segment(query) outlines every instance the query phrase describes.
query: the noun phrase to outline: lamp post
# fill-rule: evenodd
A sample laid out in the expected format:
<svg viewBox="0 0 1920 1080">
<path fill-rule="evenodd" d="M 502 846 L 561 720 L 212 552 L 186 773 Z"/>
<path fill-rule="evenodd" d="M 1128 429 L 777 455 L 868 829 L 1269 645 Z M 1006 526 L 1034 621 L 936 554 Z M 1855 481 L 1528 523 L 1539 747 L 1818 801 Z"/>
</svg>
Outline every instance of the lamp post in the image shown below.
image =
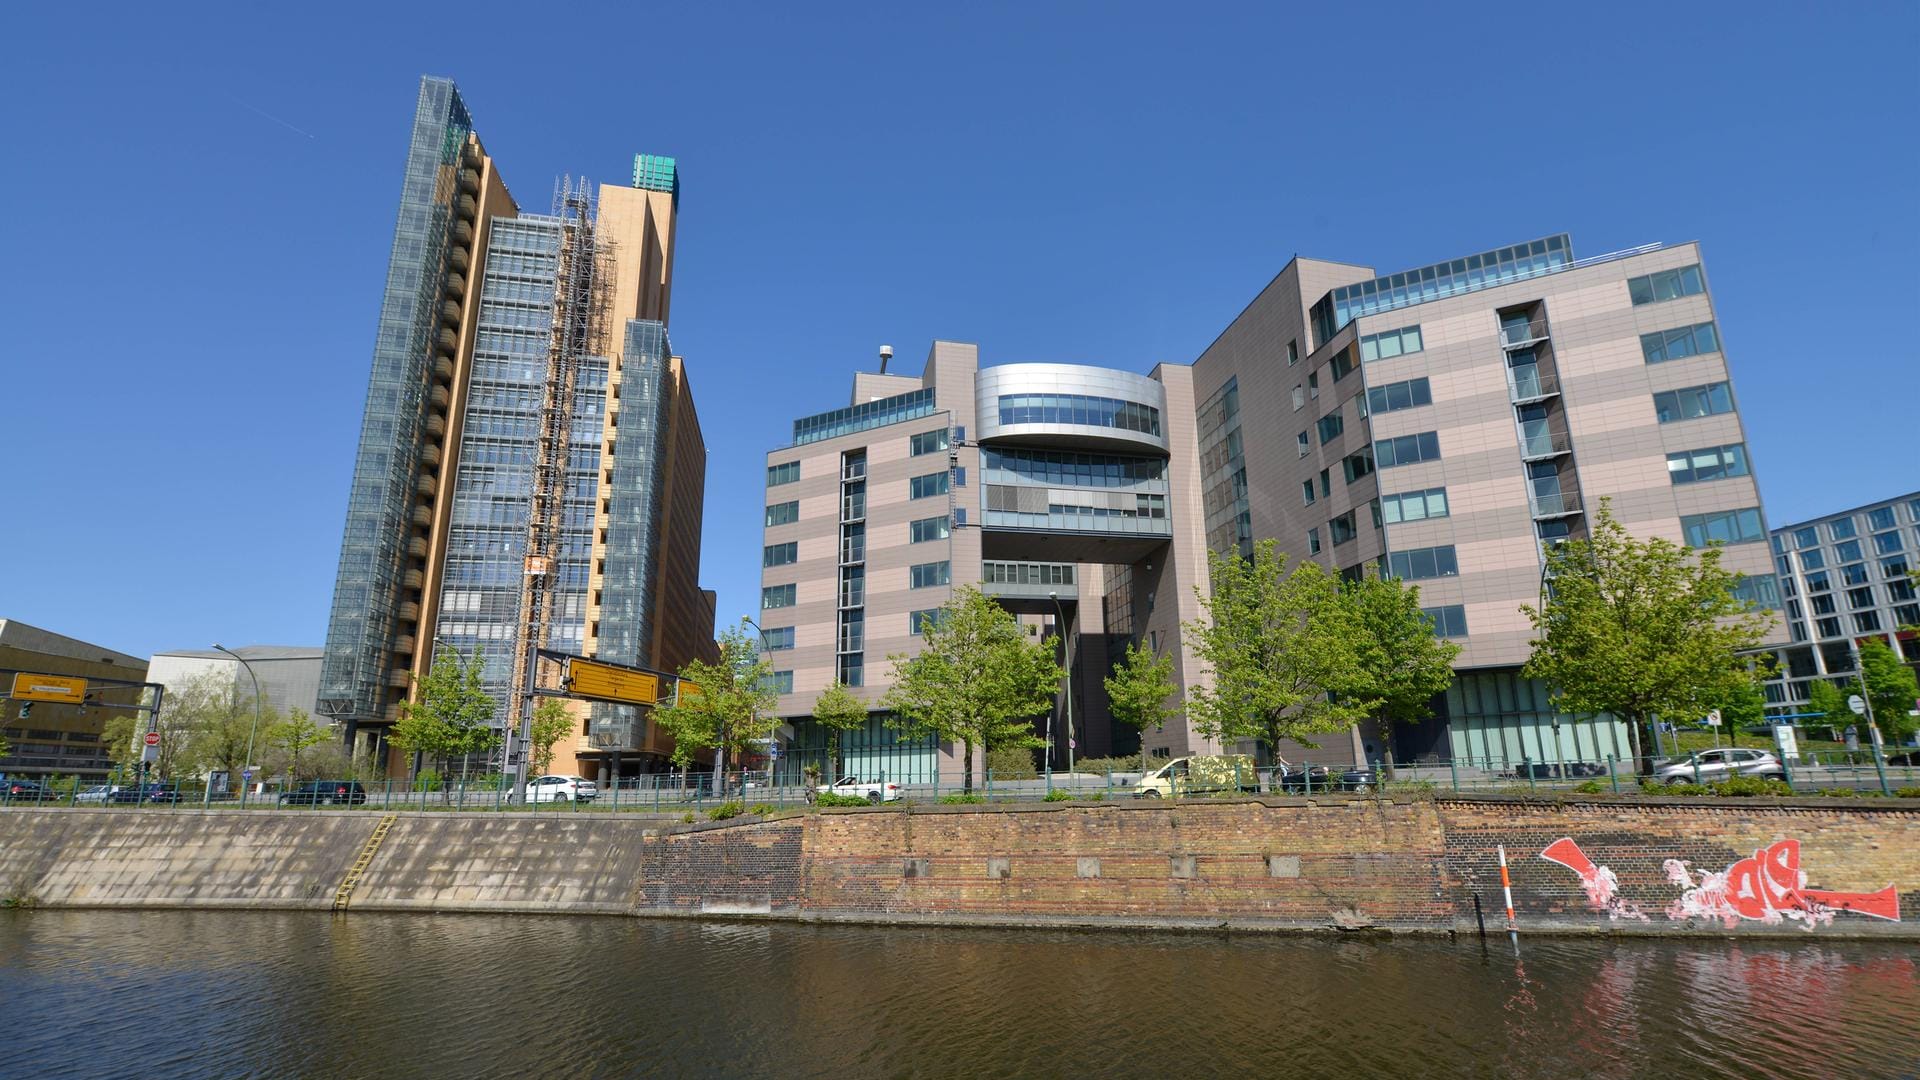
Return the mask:
<svg viewBox="0 0 1920 1080">
<path fill-rule="evenodd" d="M 765 631 L 750 615 L 741 614 L 741 622 L 754 628 L 756 641 L 753 654 L 757 665 L 760 654 L 765 646 Z M 753 703 L 756 699 L 750 696 L 749 701 L 750 714 L 748 720 L 748 728 L 750 732 L 755 731 L 757 724 L 757 706 Z M 744 800 L 745 771 L 743 757 L 742 780 L 742 796 Z M 769 783 L 772 783 L 773 764 L 769 765 Z M 769 731 L 769 748 L 773 746 L 773 735 Z M 723 737 L 720 753 L 724 756 L 725 746 Z"/>
<path fill-rule="evenodd" d="M 1050 591 L 1049 595 L 1056 612 L 1057 625 L 1061 638 L 1066 680 L 1064 693 L 1066 734 L 1068 742 L 1067 753 L 1067 772 L 1072 777 L 1074 751 L 1072 650 L 1067 635 L 1064 611 L 1056 591 Z"/>
<path fill-rule="evenodd" d="M 251 782 L 251 774 L 254 743 L 261 714 L 261 695 L 257 676 L 248 661 L 237 653 L 215 642 L 211 648 L 232 657 L 246 669 L 254 690 L 254 721 L 250 727 L 246 753 L 246 760 L 243 764 L 243 785 Z"/>
</svg>

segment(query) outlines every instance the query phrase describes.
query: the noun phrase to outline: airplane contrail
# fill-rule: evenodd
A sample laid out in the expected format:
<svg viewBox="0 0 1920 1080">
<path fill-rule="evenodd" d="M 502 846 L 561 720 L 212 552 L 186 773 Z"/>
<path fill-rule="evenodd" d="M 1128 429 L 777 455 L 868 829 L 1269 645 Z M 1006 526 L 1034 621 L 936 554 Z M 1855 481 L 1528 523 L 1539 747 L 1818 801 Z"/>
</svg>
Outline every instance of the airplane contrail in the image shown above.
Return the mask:
<svg viewBox="0 0 1920 1080">
<path fill-rule="evenodd" d="M 231 100 L 249 110 L 277 124 L 311 139 L 316 139 L 315 135 L 236 97 L 230 95 Z"/>
</svg>

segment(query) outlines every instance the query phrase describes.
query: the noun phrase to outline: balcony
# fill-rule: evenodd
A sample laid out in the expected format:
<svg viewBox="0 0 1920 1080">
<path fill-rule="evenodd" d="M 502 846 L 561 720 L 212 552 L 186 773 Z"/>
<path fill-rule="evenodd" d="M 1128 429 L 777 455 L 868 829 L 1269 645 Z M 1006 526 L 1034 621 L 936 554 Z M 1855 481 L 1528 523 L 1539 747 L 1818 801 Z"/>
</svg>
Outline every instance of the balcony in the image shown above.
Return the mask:
<svg viewBox="0 0 1920 1080">
<path fill-rule="evenodd" d="M 1532 517 L 1536 520 L 1544 520 L 1575 516 L 1583 513 L 1581 496 L 1577 486 L 1551 491 L 1530 493 L 1530 506 Z"/>
<path fill-rule="evenodd" d="M 864 495 L 844 497 L 842 501 L 840 523 L 847 524 L 864 522 L 866 515 L 866 502 Z"/>
<path fill-rule="evenodd" d="M 1549 459 L 1571 453 L 1570 440 L 1565 432 L 1542 429 L 1529 429 L 1523 426 L 1519 434 L 1521 459 L 1529 462 Z"/>
<path fill-rule="evenodd" d="M 1502 326 L 1499 339 L 1504 350 L 1512 350 L 1526 347 L 1548 339 L 1549 335 L 1546 322 L 1544 318 L 1529 321 L 1523 324 L 1515 323 Z"/>
<path fill-rule="evenodd" d="M 864 606 L 864 582 L 859 583 L 842 583 L 839 590 L 838 599 L 838 608 L 845 609 Z"/>
<path fill-rule="evenodd" d="M 1508 368 L 1508 378 L 1511 404 L 1519 405 L 1540 402 L 1559 395 L 1558 376 L 1551 373 L 1541 373 L 1535 364 Z"/>
</svg>

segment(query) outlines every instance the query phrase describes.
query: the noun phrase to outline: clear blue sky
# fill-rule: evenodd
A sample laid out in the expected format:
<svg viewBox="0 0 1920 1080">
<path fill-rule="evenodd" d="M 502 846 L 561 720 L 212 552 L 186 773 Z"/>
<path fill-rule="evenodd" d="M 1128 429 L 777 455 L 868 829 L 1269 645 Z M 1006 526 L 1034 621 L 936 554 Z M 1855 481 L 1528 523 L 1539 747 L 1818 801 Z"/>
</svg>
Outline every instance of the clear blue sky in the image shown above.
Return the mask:
<svg viewBox="0 0 1920 1080">
<path fill-rule="evenodd" d="M 1564 230 L 1587 255 L 1654 241 L 1702 240 L 1770 521 L 1781 523 L 1916 488 L 1916 296 L 1920 297 L 1915 5 L 1662 4 L 1470 5 L 1165 6 L 931 5 L 516 5 L 470 17 L 461 5 L 64 6 L 15 8 L 4 49 L 4 391 L 0 614 L 141 655 L 167 647 L 322 641 L 416 81 L 423 72 L 454 76 L 518 197 L 542 207 L 561 171 L 621 182 L 636 150 L 676 155 L 684 173 L 672 341 L 688 359 L 710 449 L 703 583 L 718 590 L 723 621 L 749 610 L 758 586 L 763 453 L 789 439 L 794 416 L 844 405 L 851 372 L 888 341 L 911 373 L 936 336 L 980 343 L 984 362 L 1077 361 L 1137 370 L 1191 359 L 1294 253 L 1398 269 Z"/>
</svg>

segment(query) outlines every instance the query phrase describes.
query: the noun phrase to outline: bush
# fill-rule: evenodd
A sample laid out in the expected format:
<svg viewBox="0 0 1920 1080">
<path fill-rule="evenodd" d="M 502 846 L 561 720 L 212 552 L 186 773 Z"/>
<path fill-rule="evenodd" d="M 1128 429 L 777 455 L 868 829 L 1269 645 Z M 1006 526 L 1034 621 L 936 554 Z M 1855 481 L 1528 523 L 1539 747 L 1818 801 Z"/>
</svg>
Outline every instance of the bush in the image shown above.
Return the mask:
<svg viewBox="0 0 1920 1080">
<path fill-rule="evenodd" d="M 1141 769 L 1141 760 L 1138 754 L 1120 756 L 1077 759 L 1073 764 L 1075 773 L 1102 775 L 1110 772 L 1129 773 L 1139 773 Z"/>
<path fill-rule="evenodd" d="M 1716 795 L 1741 797 L 1760 796 L 1790 796 L 1794 794 L 1792 788 L 1782 780 L 1766 777 L 1744 777 L 1736 776 L 1710 786 Z"/>
<path fill-rule="evenodd" d="M 715 821 L 726 820 L 740 816 L 744 811 L 744 804 L 737 800 L 729 800 L 707 809 L 705 812 L 708 819 Z"/>
<path fill-rule="evenodd" d="M 696 819 L 694 814 L 690 811 L 683 814 L 679 820 L 684 824 L 689 824 L 694 823 Z"/>
<path fill-rule="evenodd" d="M 1920 786 L 1909 786 L 1895 789 L 1894 796 L 1900 798 L 1920 798 Z"/>
<path fill-rule="evenodd" d="M 429 768 L 424 770 L 417 774 L 413 782 L 413 791 L 436 792 L 442 790 L 445 781 L 437 770 Z"/>
<path fill-rule="evenodd" d="M 1577 785 L 1572 789 L 1575 793 L 1586 794 L 1597 794 L 1608 793 L 1612 790 L 1610 785 L 1598 780 L 1588 780 Z"/>
<path fill-rule="evenodd" d="M 986 768 L 989 776 L 996 780 L 1017 780 L 1038 778 L 1039 774 L 1035 765 L 1032 750 L 1022 747 L 1002 747 L 989 750 L 986 756 Z"/>
<path fill-rule="evenodd" d="M 979 794 L 963 793 L 959 793 L 941 796 L 939 800 L 941 804 L 957 805 L 970 804 L 981 804 L 987 801 L 985 797 Z"/>
<path fill-rule="evenodd" d="M 755 804 L 747 808 L 747 812 L 755 815 L 764 816 L 772 814 L 776 808 L 769 804 Z"/>
<path fill-rule="evenodd" d="M 1715 793 L 1706 785 L 1691 783 L 1663 783 L 1648 781 L 1642 781 L 1641 791 L 1646 794 L 1674 796 L 1708 796 Z"/>
<path fill-rule="evenodd" d="M 1858 797 L 1859 793 L 1853 789 L 1847 788 L 1829 788 L 1824 789 L 1820 792 L 1821 796 L 1836 798 L 1849 798 Z"/>
<path fill-rule="evenodd" d="M 1071 801 L 1074 797 L 1070 792 L 1065 789 L 1056 788 L 1047 792 L 1042 801 L 1051 802 Z"/>
<path fill-rule="evenodd" d="M 1106 792 L 1104 790 L 1093 792 L 1083 797 L 1087 801 L 1092 801 L 1096 802 L 1105 801 L 1106 796 Z M 1914 789 L 1916 793 L 1920 793 L 1920 789 Z"/>
<path fill-rule="evenodd" d="M 868 800 L 863 797 L 847 795 L 842 795 L 832 792 L 819 792 L 815 800 L 815 805 L 819 807 L 857 807 L 869 805 Z"/>
</svg>

